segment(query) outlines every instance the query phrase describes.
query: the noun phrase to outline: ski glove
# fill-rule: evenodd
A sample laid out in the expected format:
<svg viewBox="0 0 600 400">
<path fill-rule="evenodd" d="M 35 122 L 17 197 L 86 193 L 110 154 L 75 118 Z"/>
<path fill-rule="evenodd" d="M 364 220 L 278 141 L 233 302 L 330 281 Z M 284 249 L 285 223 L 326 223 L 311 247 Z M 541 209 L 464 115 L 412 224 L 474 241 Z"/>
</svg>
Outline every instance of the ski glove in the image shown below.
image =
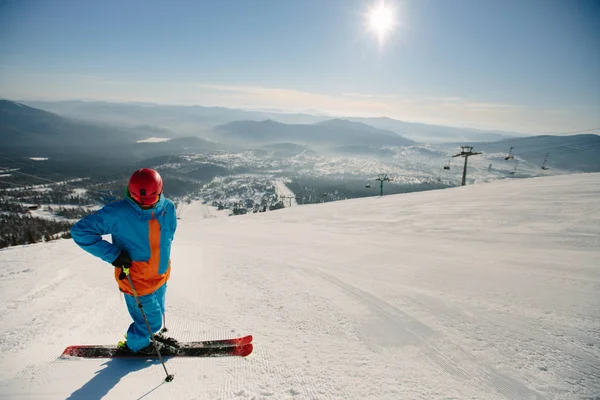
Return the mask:
<svg viewBox="0 0 600 400">
<path fill-rule="evenodd" d="M 131 258 L 128 253 L 124 250 L 122 250 L 118 257 L 112 262 L 112 265 L 117 268 L 121 268 L 121 271 L 119 275 L 119 280 L 121 280 L 126 279 L 126 275 L 123 270 L 123 268 L 130 268 L 132 262 Z"/>
</svg>

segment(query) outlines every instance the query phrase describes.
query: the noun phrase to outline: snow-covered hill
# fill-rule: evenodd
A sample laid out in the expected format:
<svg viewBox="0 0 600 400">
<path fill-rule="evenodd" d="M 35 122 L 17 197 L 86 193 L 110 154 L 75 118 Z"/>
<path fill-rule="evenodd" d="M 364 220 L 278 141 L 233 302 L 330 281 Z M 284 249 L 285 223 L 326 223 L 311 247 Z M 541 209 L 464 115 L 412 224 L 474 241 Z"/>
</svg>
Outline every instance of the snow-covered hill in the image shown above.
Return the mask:
<svg viewBox="0 0 600 400">
<path fill-rule="evenodd" d="M 163 384 L 164 372 L 157 362 L 124 360 L 63 360 L 57 358 L 68 344 L 117 343 L 130 321 L 112 275 L 112 267 L 83 252 L 69 240 L 0 250 L 0 398 L 5 399 L 448 399 L 583 399 L 600 395 L 600 174 L 579 174 L 497 182 L 443 190 L 288 208 L 275 212 L 220 219 L 202 219 L 206 213 L 201 203 L 187 205 L 181 212 L 180 226 L 174 244 L 172 277 L 167 292 L 167 324 L 173 335 L 183 340 L 254 334 L 256 351 L 246 359 L 169 359 L 166 364 L 176 380 Z"/>
</svg>

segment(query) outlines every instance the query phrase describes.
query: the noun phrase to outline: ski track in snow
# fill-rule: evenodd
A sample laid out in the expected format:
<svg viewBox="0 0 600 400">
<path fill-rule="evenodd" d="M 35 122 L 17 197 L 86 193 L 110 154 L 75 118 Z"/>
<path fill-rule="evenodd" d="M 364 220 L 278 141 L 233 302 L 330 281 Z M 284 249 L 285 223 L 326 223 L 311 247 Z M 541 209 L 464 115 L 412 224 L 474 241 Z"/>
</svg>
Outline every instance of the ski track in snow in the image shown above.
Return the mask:
<svg viewBox="0 0 600 400">
<path fill-rule="evenodd" d="M 399 347 L 408 345 L 425 347 L 422 354 L 431 359 L 432 363 L 461 383 L 476 390 L 481 385 L 491 388 L 488 396 L 493 396 L 495 392 L 508 399 L 541 399 L 545 397 L 529 389 L 518 381 L 504 375 L 477 360 L 474 356 L 464 351 L 430 328 L 399 309 L 369 293 L 345 283 L 341 280 L 320 271 L 282 263 L 274 267 L 294 269 L 320 278 L 338 287 L 356 301 L 364 303 L 370 311 L 376 325 L 367 330 L 363 329 L 358 329 L 357 333 L 360 340 L 373 351 L 387 353 L 380 349 Z M 331 386 L 326 392 L 333 398 L 353 398 L 350 394 L 344 392 L 344 384 L 334 390 Z M 326 333 L 340 336 L 349 331 L 332 332 L 323 326 L 312 327 L 314 329 L 325 330 Z M 319 393 L 307 392 L 307 398 L 330 398 L 324 393 Z M 268 376 L 280 376 L 280 372 L 267 369 L 263 372 Z M 302 316 L 295 316 L 292 320 L 302 321 Z M 266 298 L 271 299 L 275 297 L 271 292 Z M 250 263 L 254 265 L 262 264 L 258 261 Z M 308 375 L 309 371 L 303 371 L 303 375 Z M 289 380 L 289 374 L 282 377 Z M 261 287 L 261 283 L 257 283 L 255 287 Z M 279 359 L 277 356 L 269 359 Z"/>
<path fill-rule="evenodd" d="M 600 396 L 600 186 L 600 174 L 585 174 L 474 185 L 470 187 L 296 207 L 265 214 L 208 220 L 206 206 L 195 202 L 180 209 L 180 226 L 173 245 L 173 272 L 167 288 L 167 325 L 173 336 L 185 341 L 254 334 L 254 353 L 246 358 L 200 359 L 170 358 L 165 364 L 176 380 L 163 384 L 164 372 L 159 362 L 142 360 L 64 360 L 56 358 L 68 344 L 113 344 L 120 340 L 130 321 L 112 275 L 112 266 L 82 252 L 70 239 L 0 250 L 0 299 L 3 309 L 0 320 L 0 398 L 5 399 L 329 399 L 590 399 Z"/>
<path fill-rule="evenodd" d="M 424 346 L 426 354 L 437 364 L 456 379 L 461 381 L 466 385 L 470 385 L 473 379 L 493 388 L 507 398 L 543 398 L 517 381 L 502 375 L 492 368 L 477 361 L 475 357 L 451 343 L 444 343 L 444 338 L 432 331 L 429 327 L 397 308 L 369 293 L 345 283 L 338 279 L 323 273 L 318 273 L 321 277 L 342 288 L 370 306 L 381 320 L 385 321 L 383 327 L 389 326 L 390 333 L 395 337 L 400 336 L 401 341 L 413 341 Z"/>
</svg>

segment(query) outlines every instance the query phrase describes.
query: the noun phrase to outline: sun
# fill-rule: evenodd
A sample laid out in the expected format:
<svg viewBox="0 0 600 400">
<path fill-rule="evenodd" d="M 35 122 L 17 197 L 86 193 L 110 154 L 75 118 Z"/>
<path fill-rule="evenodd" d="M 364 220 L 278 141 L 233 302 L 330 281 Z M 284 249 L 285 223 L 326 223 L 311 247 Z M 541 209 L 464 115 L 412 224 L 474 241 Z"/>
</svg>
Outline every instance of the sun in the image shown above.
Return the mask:
<svg viewBox="0 0 600 400">
<path fill-rule="evenodd" d="M 383 44 L 388 35 L 393 31 L 396 25 L 396 11 L 394 7 L 384 4 L 386 3 L 382 0 L 376 4 L 375 4 L 368 9 L 366 16 L 368 26 L 368 30 L 374 32 L 378 37 L 380 44 Z"/>
</svg>

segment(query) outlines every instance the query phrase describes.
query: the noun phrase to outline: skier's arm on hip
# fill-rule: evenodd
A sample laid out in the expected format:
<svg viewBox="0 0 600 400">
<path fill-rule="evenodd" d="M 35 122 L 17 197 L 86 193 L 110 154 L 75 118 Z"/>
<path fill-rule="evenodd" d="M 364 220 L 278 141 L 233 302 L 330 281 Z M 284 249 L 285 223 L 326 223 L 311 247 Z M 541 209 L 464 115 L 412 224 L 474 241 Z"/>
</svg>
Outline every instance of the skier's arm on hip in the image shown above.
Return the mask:
<svg viewBox="0 0 600 400">
<path fill-rule="evenodd" d="M 118 216 L 113 212 L 109 212 L 105 207 L 79 220 L 71 229 L 71 235 L 76 244 L 86 251 L 111 264 L 119 255 L 121 251 L 118 247 L 102 239 L 102 235 L 114 233 L 118 222 Z"/>
</svg>

